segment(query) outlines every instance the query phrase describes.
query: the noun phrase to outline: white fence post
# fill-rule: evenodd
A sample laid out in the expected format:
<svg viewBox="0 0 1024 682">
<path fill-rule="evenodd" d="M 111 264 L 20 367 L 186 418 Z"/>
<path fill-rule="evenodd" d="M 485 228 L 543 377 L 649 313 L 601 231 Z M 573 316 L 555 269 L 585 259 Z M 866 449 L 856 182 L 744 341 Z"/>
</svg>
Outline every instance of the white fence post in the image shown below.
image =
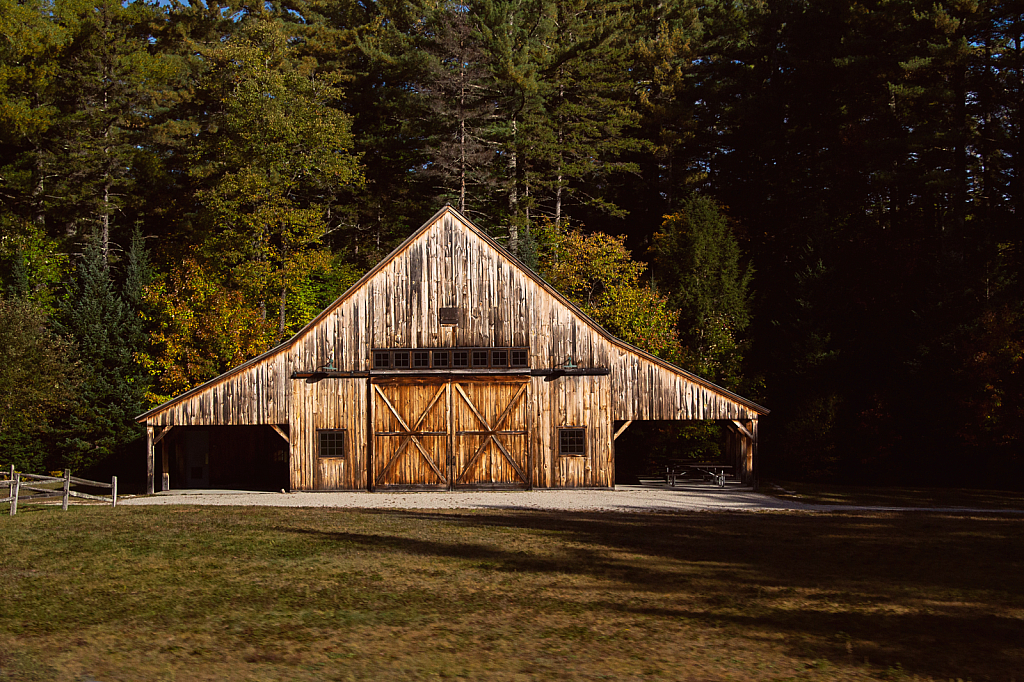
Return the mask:
<svg viewBox="0 0 1024 682">
<path fill-rule="evenodd" d="M 70 469 L 65 469 L 63 488 L 63 493 L 62 510 L 66 511 L 68 508 L 71 477 Z"/>
<path fill-rule="evenodd" d="M 117 476 L 112 476 L 111 486 L 112 488 L 112 507 L 116 507 L 117 501 L 117 494 L 118 490 L 117 485 Z"/>
<path fill-rule="evenodd" d="M 20 473 L 15 472 L 13 480 L 13 485 L 12 498 L 10 510 L 10 516 L 16 515 L 18 497 L 20 490 Z"/>
</svg>

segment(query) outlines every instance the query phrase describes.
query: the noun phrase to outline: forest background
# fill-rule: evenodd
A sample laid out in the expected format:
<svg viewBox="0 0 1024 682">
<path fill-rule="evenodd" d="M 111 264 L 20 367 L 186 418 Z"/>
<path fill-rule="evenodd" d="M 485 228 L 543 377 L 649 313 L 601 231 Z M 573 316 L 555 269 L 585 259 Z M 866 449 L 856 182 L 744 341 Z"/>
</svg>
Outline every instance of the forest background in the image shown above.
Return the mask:
<svg viewBox="0 0 1024 682">
<path fill-rule="evenodd" d="M 620 0 L 320 0 L 258 3 L 0 0 L 0 458 L 30 472 L 69 467 L 78 471 L 137 466 L 135 414 L 287 339 L 447 201 L 460 209 L 617 335 L 772 408 L 761 446 L 763 475 L 827 480 L 1019 486 L 1024 474 L 1024 298 L 1020 279 L 1024 193 L 1024 6 L 983 0 Z M 714 425 L 687 429 L 684 450 L 704 457 L 717 447 Z M 655 425 L 647 435 L 668 443 Z"/>
</svg>

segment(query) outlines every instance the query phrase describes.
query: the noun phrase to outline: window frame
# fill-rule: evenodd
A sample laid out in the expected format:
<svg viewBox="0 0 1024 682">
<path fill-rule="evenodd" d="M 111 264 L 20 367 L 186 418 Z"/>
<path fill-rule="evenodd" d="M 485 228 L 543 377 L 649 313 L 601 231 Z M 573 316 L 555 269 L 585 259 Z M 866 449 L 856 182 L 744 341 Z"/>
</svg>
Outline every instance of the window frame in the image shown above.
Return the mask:
<svg viewBox="0 0 1024 682">
<path fill-rule="evenodd" d="M 587 429 L 585 426 L 575 425 L 557 426 L 557 445 L 559 457 L 581 457 L 586 458 L 588 454 Z M 565 452 L 563 448 L 565 444 L 563 441 L 563 434 L 572 431 L 578 431 L 582 450 L 581 452 Z"/>
<path fill-rule="evenodd" d="M 341 428 L 339 429 L 317 429 L 317 459 L 328 459 L 332 460 L 347 459 L 348 451 L 348 444 L 347 429 Z M 324 436 L 336 436 L 338 440 L 329 447 L 336 447 L 340 449 L 341 454 L 324 454 Z"/>
<path fill-rule="evenodd" d="M 529 359 L 529 350 L 525 348 L 511 348 L 509 351 L 509 368 L 516 369 L 529 368 L 530 364 Z M 521 354 L 524 358 L 522 362 L 516 362 L 516 357 Z"/>
</svg>

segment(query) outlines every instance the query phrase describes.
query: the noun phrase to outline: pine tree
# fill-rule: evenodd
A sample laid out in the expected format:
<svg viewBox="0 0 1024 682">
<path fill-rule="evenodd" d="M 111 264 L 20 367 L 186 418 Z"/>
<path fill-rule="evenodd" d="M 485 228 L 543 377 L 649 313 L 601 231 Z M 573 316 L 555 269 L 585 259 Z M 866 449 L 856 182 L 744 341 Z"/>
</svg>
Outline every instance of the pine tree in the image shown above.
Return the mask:
<svg viewBox="0 0 1024 682">
<path fill-rule="evenodd" d="M 496 114 L 496 94 L 487 61 L 488 56 L 482 48 L 472 18 L 463 7 L 444 4 L 431 15 L 421 41 L 421 47 L 428 56 L 417 90 L 425 105 L 429 116 L 430 142 L 426 150 L 430 160 L 426 174 L 434 179 L 441 199 L 451 201 L 459 211 L 467 215 L 484 216 L 494 178 L 492 165 L 497 157 L 497 144 L 488 137 Z"/>
<path fill-rule="evenodd" d="M 739 388 L 742 381 L 743 335 L 750 322 L 750 284 L 753 272 L 751 268 L 742 264 L 738 243 L 725 218 L 712 200 L 695 194 L 685 201 L 680 212 L 666 217 L 656 241 L 659 282 L 670 291 L 669 303 L 680 310 L 680 336 L 685 347 L 684 366 L 702 376 L 730 388 Z"/>
<path fill-rule="evenodd" d="M 95 226 L 104 258 L 109 258 L 115 220 L 124 210 L 133 184 L 133 169 L 144 129 L 149 123 L 160 66 L 148 51 L 152 25 L 157 19 L 159 10 L 141 1 L 125 5 L 115 0 L 96 0 L 85 3 L 60 5 L 61 19 L 71 30 L 71 41 L 61 56 L 60 89 L 54 93 L 54 105 L 59 111 L 40 162 L 46 173 L 50 232 L 58 229 L 65 234 L 90 234 Z M 128 237 L 130 222 L 121 235 Z"/>
<path fill-rule="evenodd" d="M 190 172 L 198 187 L 195 197 L 208 235 L 203 244 L 211 260 L 225 269 L 227 285 L 238 289 L 267 316 L 277 317 L 279 338 L 308 321 L 291 316 L 288 300 L 311 276 L 330 268 L 331 256 L 323 241 L 332 224 L 331 206 L 338 196 L 362 184 L 362 175 L 352 148 L 351 119 L 334 106 L 342 95 L 331 75 L 318 76 L 307 64 L 294 61 L 285 24 L 263 15 L 247 18 L 228 42 L 203 50 L 212 67 L 202 82 L 203 97 L 212 104 L 204 133 L 197 138 Z"/>
<path fill-rule="evenodd" d="M 540 77 L 544 42 L 549 38 L 554 14 L 553 3 L 549 0 L 476 0 L 467 5 L 468 12 L 476 23 L 476 30 L 490 70 L 495 93 L 496 111 L 490 139 L 494 141 L 498 150 L 492 172 L 499 188 L 494 197 L 495 201 L 487 210 L 499 231 L 508 235 L 507 245 L 513 253 L 519 254 L 521 234 L 529 230 L 531 211 L 535 205 L 534 189 L 531 185 L 527 159 L 538 140 L 530 131 L 531 122 L 544 116 Z"/>
<path fill-rule="evenodd" d="M 571 203 L 587 206 L 592 213 L 622 216 L 623 212 L 602 188 L 617 174 L 637 172 L 639 166 L 625 159 L 627 153 L 638 151 L 646 145 L 632 133 L 641 119 L 632 106 L 633 83 L 629 75 L 629 38 L 634 18 L 626 3 L 593 2 L 589 0 L 556 0 L 550 35 L 539 61 L 543 115 L 530 120 L 525 132 L 532 142 L 524 160 L 538 211 L 560 223 Z"/>
<path fill-rule="evenodd" d="M 65 466 L 76 471 L 87 470 L 108 461 L 139 435 L 140 429 L 134 418 L 143 411 L 148 384 L 138 358 L 143 338 L 137 312 L 118 291 L 111 265 L 104 256 L 102 239 L 98 233 L 86 242 L 70 297 L 62 309 L 60 329 L 75 341 L 83 373 L 78 406 L 63 426 L 62 446 Z M 135 286 L 146 278 L 141 242 L 137 240 L 130 252 L 128 280 Z"/>
<path fill-rule="evenodd" d="M 339 40 L 348 40 L 353 33 L 352 48 L 343 51 L 348 60 L 341 66 L 351 82 L 340 105 L 343 111 L 352 117 L 353 148 L 362 160 L 367 190 L 359 195 L 359 199 L 341 208 L 345 216 L 330 240 L 332 248 L 363 268 L 369 268 L 407 237 L 412 229 L 437 210 L 437 178 L 423 172 L 430 162 L 428 142 L 438 131 L 431 125 L 433 117 L 418 88 L 425 81 L 429 63 L 428 53 L 419 47 L 438 2 L 393 2 L 352 3 L 352 12 L 324 17 L 330 29 L 344 34 Z"/>
<path fill-rule="evenodd" d="M 60 113 L 56 105 L 61 58 L 69 40 L 69 31 L 58 18 L 54 3 L 49 0 L 32 0 L 25 2 L 3 0 L 0 4 L 0 222 L 0 229 L 5 233 L 26 221 L 45 231 L 48 178 L 43 161 L 43 153 L 49 142 L 54 124 Z"/>
</svg>

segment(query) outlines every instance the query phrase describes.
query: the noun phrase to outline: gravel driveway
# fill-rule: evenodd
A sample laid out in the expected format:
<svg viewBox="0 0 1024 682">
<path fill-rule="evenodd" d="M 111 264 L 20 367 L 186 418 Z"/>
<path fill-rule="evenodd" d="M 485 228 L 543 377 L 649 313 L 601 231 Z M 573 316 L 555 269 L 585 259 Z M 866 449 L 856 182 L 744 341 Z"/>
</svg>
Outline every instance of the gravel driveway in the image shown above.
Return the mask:
<svg viewBox="0 0 1024 682">
<path fill-rule="evenodd" d="M 533 510 L 649 512 L 711 510 L 741 510 L 748 511 L 821 509 L 814 506 L 784 501 L 732 484 L 719 488 L 709 484 L 692 484 L 673 488 L 641 486 L 616 486 L 614 490 L 536 490 L 532 491 L 376 493 L 364 492 L 304 492 L 284 493 L 198 490 L 175 490 L 153 496 L 124 499 L 124 505 L 176 504 L 250 506 L 321 507 L 387 509 L 529 509 Z"/>
</svg>

